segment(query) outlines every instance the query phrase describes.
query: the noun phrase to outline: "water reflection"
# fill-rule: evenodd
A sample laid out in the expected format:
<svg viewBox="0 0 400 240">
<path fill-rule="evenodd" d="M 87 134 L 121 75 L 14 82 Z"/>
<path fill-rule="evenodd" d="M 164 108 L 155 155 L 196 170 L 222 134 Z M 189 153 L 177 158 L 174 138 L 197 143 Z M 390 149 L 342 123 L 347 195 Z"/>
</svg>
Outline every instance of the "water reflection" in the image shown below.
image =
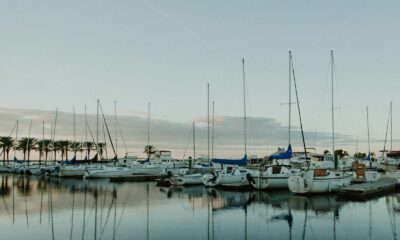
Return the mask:
<svg viewBox="0 0 400 240">
<path fill-rule="evenodd" d="M 154 183 L 130 183 L 114 184 L 107 181 L 84 181 L 76 179 L 41 178 L 12 175 L 0 175 L 0 225 L 1 239 L 97 239 L 216 239 L 351 239 L 355 238 L 378 239 L 396 239 L 399 233 L 398 224 L 400 214 L 400 194 L 395 194 L 364 202 L 347 202 L 338 200 L 335 195 L 297 196 L 285 190 L 266 192 L 237 192 L 201 187 L 176 187 L 164 188 L 156 187 Z"/>
</svg>

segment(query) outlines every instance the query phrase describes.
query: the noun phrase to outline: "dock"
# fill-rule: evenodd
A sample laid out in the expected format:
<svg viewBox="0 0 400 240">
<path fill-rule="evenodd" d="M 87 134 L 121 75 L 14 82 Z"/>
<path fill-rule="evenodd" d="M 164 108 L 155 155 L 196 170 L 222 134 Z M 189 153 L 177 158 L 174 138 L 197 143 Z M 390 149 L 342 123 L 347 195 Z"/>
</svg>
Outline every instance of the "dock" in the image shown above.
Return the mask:
<svg viewBox="0 0 400 240">
<path fill-rule="evenodd" d="M 156 180 L 161 178 L 161 176 L 159 175 L 131 175 L 133 176 L 117 177 L 111 177 L 109 178 L 110 182 L 141 182 L 152 181 L 156 181 Z"/>
<path fill-rule="evenodd" d="M 393 192 L 396 190 L 397 182 L 395 179 L 389 178 L 382 178 L 375 182 L 355 184 L 349 185 L 351 186 L 344 187 L 338 190 L 338 196 L 343 199 L 364 200 L 371 198 L 380 196 L 383 194 Z"/>
</svg>

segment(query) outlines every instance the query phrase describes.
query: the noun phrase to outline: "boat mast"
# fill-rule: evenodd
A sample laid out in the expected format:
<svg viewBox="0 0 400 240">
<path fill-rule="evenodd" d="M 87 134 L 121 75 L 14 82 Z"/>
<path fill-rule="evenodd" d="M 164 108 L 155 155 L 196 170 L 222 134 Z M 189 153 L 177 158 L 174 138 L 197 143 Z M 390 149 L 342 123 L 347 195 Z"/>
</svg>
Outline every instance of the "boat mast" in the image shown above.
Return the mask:
<svg viewBox="0 0 400 240">
<path fill-rule="evenodd" d="M 115 149 L 114 145 L 112 141 L 112 138 L 109 130 L 108 125 L 105 118 L 104 112 L 101 105 L 99 105 L 100 107 L 101 112 L 105 127 L 106 127 L 107 135 L 108 135 L 111 146 L 114 153 L 114 160 L 117 160 L 118 158 L 118 156 Z M 103 132 L 104 134 L 104 129 Z"/>
<path fill-rule="evenodd" d="M 150 112 L 151 104 L 149 101 L 148 106 L 148 122 L 147 126 L 148 124 L 147 133 L 147 156 L 149 160 L 150 158 Z"/>
<path fill-rule="evenodd" d="M 334 158 L 335 164 L 335 170 L 337 167 L 337 162 L 335 154 L 335 141 L 334 116 L 334 85 L 333 81 L 334 69 L 334 63 L 333 50 L 330 51 L 331 59 L 331 108 L 332 126 L 332 153 Z"/>
<path fill-rule="evenodd" d="M 50 139 L 51 143 L 52 151 L 54 151 L 54 147 L 56 146 L 54 146 L 53 137 L 53 130 L 54 124 L 55 123 L 51 122 L 50 131 Z M 46 161 L 47 163 L 47 158 Z"/>
<path fill-rule="evenodd" d="M 195 141 L 195 122 L 193 122 L 193 160 L 197 159 L 195 158 L 196 156 Z"/>
<path fill-rule="evenodd" d="M 292 61 L 292 55 L 290 50 L 289 53 L 289 100 L 288 105 L 289 103 L 288 124 L 288 143 L 290 146 L 291 142 L 291 103 L 292 105 L 291 98 L 291 71 L 292 65 L 291 67 Z"/>
<path fill-rule="evenodd" d="M 58 114 L 58 108 L 56 108 L 56 112 L 54 124 L 53 135 L 52 139 L 52 143 L 54 154 L 54 163 L 56 163 L 56 157 L 55 142 L 55 137 L 56 129 Z"/>
<path fill-rule="evenodd" d="M 294 67 L 293 60 L 291 57 L 291 64 L 294 87 L 295 87 L 296 100 L 298 111 L 299 118 L 301 131 L 303 144 L 304 152 L 306 161 L 308 162 L 308 170 L 310 166 L 310 161 L 308 161 L 306 146 L 305 141 L 303 128 L 301 114 L 299 102 L 298 98 L 297 85 L 296 81 Z"/>
<path fill-rule="evenodd" d="M 370 139 L 369 124 L 369 119 L 368 106 L 366 106 L 367 122 L 367 129 L 368 145 L 368 154 L 370 157 Z"/>
<path fill-rule="evenodd" d="M 390 136 L 391 140 L 390 151 L 392 151 L 392 139 L 393 141 L 392 137 L 393 123 L 392 119 L 393 121 L 392 112 L 392 102 L 390 102 L 390 115 L 391 121 L 390 119 L 391 125 L 390 127 L 391 131 Z"/>
<path fill-rule="evenodd" d="M 117 123 L 117 103 L 115 99 L 114 102 L 114 111 L 115 109 L 114 116 L 114 121 L 115 137 L 115 150 L 117 154 L 118 151 L 118 138 Z"/>
<path fill-rule="evenodd" d="M 100 102 L 98 98 L 97 100 L 97 107 L 96 122 L 96 151 L 98 155 L 99 151 L 99 147 L 98 149 L 99 139 L 99 110 Z"/>
<path fill-rule="evenodd" d="M 56 114 L 55 119 L 53 133 L 53 146 L 54 148 L 55 139 L 56 129 L 58 117 L 58 107 L 56 110 Z M 56 161 L 56 150 L 54 153 L 55 158 L 54 159 L 54 164 Z"/>
<path fill-rule="evenodd" d="M 30 145 L 29 147 L 30 142 L 30 138 L 32 123 L 32 118 L 30 121 L 28 136 L 26 147 L 26 150 L 28 154 L 28 165 L 29 167 L 30 159 L 30 155 L 29 157 L 30 153 Z"/>
<path fill-rule="evenodd" d="M 17 144 L 18 140 L 18 134 L 19 120 L 17 120 L 16 125 L 16 139 L 15 141 Z M 13 166 L 15 166 L 16 154 L 16 144 L 14 144 L 14 153 Z"/>
<path fill-rule="evenodd" d="M 87 127 L 88 129 L 87 116 L 87 109 L 86 104 L 84 110 L 85 108 L 85 140 L 86 156 L 86 160 L 89 160 L 88 157 L 89 159 L 88 154 L 88 148 L 87 143 L 88 145 L 88 134 Z"/>
<path fill-rule="evenodd" d="M 391 103 L 390 105 L 387 121 L 386 129 L 385 133 L 384 146 L 383 150 L 382 157 L 385 158 L 385 153 L 387 152 L 386 149 L 387 138 L 389 127 L 389 122 L 391 125 L 391 109 L 392 111 L 391 107 Z M 392 137 L 391 140 L 392 142 Z M 386 156 L 387 158 L 387 155 Z"/>
<path fill-rule="evenodd" d="M 211 146 L 211 158 L 213 158 L 214 150 L 214 137 L 215 121 L 215 103 L 213 100 L 212 105 L 212 129 Z"/>
<path fill-rule="evenodd" d="M 123 135 L 121 127 L 118 121 L 117 122 L 118 126 L 121 136 L 125 151 L 125 159 L 128 155 L 128 153 L 125 140 Z"/>
<path fill-rule="evenodd" d="M 207 83 L 207 140 L 208 148 L 207 146 L 208 155 L 207 155 L 209 163 L 211 161 L 210 156 L 210 115 L 210 104 L 209 89 L 209 83 Z"/>
<path fill-rule="evenodd" d="M 44 134 L 45 128 L 45 122 L 43 119 L 42 124 L 42 150 L 41 148 L 42 152 L 42 157 L 43 159 L 45 144 L 45 138 Z"/>
<path fill-rule="evenodd" d="M 75 108 L 73 105 L 73 124 L 74 130 L 73 128 L 74 132 L 74 141 L 73 145 L 74 147 L 73 151 L 74 149 L 74 155 L 76 159 L 77 146 L 76 139 L 76 119 L 75 112 Z"/>
<path fill-rule="evenodd" d="M 247 156 L 247 131 L 246 114 L 246 91 L 245 74 L 245 60 L 243 57 L 242 61 L 243 81 L 243 98 L 244 122 L 244 148 L 245 156 Z"/>
</svg>

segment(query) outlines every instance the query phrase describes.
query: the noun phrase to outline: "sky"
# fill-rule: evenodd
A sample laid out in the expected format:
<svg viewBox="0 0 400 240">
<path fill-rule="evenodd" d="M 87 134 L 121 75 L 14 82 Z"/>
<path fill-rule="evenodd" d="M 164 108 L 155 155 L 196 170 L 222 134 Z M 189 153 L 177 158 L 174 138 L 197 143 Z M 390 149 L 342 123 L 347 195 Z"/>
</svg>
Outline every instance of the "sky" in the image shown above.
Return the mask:
<svg viewBox="0 0 400 240">
<path fill-rule="evenodd" d="M 355 149 L 357 136 L 360 150 L 366 151 L 367 126 L 366 106 L 369 106 L 369 126 L 373 152 L 382 149 L 389 109 L 389 102 L 393 101 L 393 148 L 399 148 L 397 120 L 400 116 L 396 110 L 400 102 L 399 87 L 398 56 L 400 52 L 400 34 L 397 30 L 400 17 L 397 12 L 399 1 L 313 1 L 186 1 L 150 1 L 146 0 L 128 1 L 0 1 L 0 53 L 1 108 L 12 110 L 16 115 L 28 119 L 27 110 L 54 112 L 56 108 L 70 114 L 74 105 L 77 113 L 82 114 L 86 105 L 90 114 L 96 113 L 96 99 L 101 99 L 105 113 L 114 114 L 114 101 L 117 101 L 118 116 L 145 119 L 149 101 L 153 119 L 173 124 L 177 128 L 184 126 L 189 129 L 194 120 L 203 126 L 207 113 L 207 83 L 210 83 L 210 99 L 215 102 L 215 114 L 225 119 L 238 118 L 243 116 L 242 75 L 241 58 L 246 60 L 246 90 L 247 114 L 249 118 L 275 121 L 278 127 L 269 129 L 255 124 L 254 131 L 260 133 L 287 127 L 288 121 L 288 60 L 288 51 L 292 50 L 304 130 L 322 137 L 331 132 L 330 50 L 334 50 L 335 64 L 334 84 L 335 126 L 339 142 L 346 142 L 349 149 Z M 266 141 L 259 144 L 265 151 L 287 140 L 287 133 L 282 131 L 275 143 Z M 331 146 L 327 140 L 314 137 L 306 140 L 319 143 L 320 150 Z M 297 108 L 293 108 L 293 125 L 298 128 Z M 12 126 L 0 124 L 1 132 L 8 132 Z M 230 138 L 241 139 L 239 132 Z"/>
</svg>

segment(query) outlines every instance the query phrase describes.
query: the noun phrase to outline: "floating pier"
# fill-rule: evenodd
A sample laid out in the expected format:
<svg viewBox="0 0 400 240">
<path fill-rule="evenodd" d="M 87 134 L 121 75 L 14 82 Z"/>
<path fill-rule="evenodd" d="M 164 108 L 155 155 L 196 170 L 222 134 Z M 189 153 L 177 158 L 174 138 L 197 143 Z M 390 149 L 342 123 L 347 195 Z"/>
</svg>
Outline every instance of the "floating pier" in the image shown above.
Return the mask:
<svg viewBox="0 0 400 240">
<path fill-rule="evenodd" d="M 389 178 L 382 178 L 379 180 L 374 182 L 355 184 L 349 185 L 351 186 L 344 187 L 338 190 L 338 194 L 340 198 L 349 199 L 360 200 L 364 200 L 370 198 L 376 197 L 386 193 L 394 192 L 396 190 L 397 182 L 395 179 Z"/>
<path fill-rule="evenodd" d="M 111 177 L 109 178 L 110 182 L 139 182 L 152 181 L 156 181 L 156 180 L 161 178 L 161 176 L 159 175 L 131 175 L 133 176 L 119 177 Z"/>
</svg>

